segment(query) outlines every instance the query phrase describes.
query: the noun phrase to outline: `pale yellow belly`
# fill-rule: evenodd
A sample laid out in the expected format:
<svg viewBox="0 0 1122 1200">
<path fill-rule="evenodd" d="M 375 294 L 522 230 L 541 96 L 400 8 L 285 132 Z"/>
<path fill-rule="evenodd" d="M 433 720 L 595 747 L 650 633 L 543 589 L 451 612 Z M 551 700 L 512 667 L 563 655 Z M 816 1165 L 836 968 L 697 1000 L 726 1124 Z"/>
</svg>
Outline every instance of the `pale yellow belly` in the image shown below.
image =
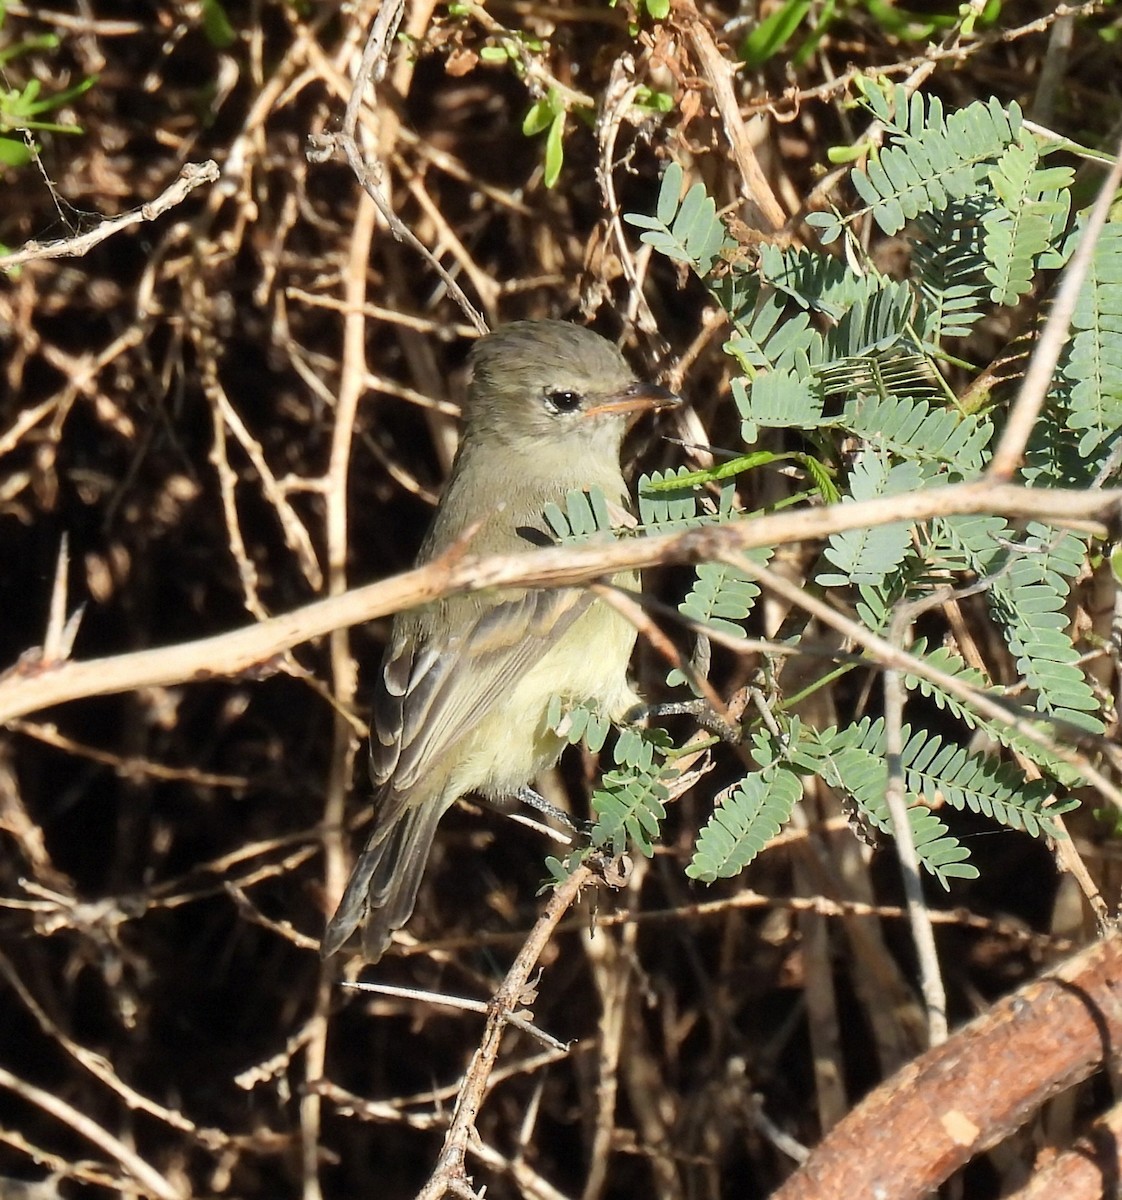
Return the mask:
<svg viewBox="0 0 1122 1200">
<path fill-rule="evenodd" d="M 531 782 L 542 770 L 555 763 L 566 743 L 545 726 L 550 697 L 559 694 L 565 707 L 579 703 L 593 706 L 616 720 L 642 702 L 627 682 L 627 670 L 636 635 L 634 627 L 616 612 L 598 603 L 569 627 L 561 641 L 518 678 L 485 718 L 452 751 L 459 761 L 451 776 L 451 796 L 474 792 L 499 800 Z"/>
</svg>

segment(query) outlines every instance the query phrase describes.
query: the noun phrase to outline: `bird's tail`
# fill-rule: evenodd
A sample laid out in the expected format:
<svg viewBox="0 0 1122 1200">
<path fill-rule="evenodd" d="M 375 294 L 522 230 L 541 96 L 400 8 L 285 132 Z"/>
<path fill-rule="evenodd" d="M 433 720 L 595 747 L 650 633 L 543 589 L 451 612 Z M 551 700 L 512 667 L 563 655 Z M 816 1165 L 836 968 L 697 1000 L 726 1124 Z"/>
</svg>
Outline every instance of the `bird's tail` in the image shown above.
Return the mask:
<svg viewBox="0 0 1122 1200">
<path fill-rule="evenodd" d="M 328 924 L 321 943 L 321 956 L 327 958 L 339 950 L 358 926 L 363 924 L 362 939 L 364 957 L 371 963 L 378 961 L 390 943 L 393 932 L 406 924 L 413 912 L 420 884 L 439 821 L 446 807 L 440 796 L 430 796 L 422 802 L 410 805 L 399 812 L 384 825 L 379 821 L 354 866 L 338 908 Z"/>
</svg>

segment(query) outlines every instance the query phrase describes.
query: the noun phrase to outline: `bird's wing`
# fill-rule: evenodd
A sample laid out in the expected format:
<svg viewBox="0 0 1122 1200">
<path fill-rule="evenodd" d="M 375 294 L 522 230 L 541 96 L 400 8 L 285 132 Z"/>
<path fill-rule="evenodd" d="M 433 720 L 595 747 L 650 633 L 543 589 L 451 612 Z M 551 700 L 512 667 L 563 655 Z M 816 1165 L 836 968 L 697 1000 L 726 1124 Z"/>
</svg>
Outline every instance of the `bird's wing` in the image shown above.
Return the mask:
<svg viewBox="0 0 1122 1200">
<path fill-rule="evenodd" d="M 457 741 L 491 712 L 521 672 L 530 668 L 595 600 L 591 593 L 564 589 L 527 591 L 482 607 L 459 598 L 453 611 L 464 620 L 450 622 L 452 632 L 440 636 L 426 635 L 432 620 L 410 619 L 398 622 L 384 658 L 373 705 L 370 742 L 371 776 L 380 790 L 372 828 L 337 909 L 324 934 L 321 950 L 325 958 L 340 948 L 360 922 L 365 922 L 363 945 L 369 961 L 378 961 L 393 932 L 410 917 L 437 824 L 454 795 L 442 795 L 438 769 Z"/>
<path fill-rule="evenodd" d="M 591 593 L 576 589 L 527 590 L 512 598 L 474 610 L 461 627 L 441 636 L 425 636 L 423 627 L 402 623 L 387 649 L 373 705 L 371 737 L 371 775 L 376 785 L 390 784 L 388 791 L 402 798 L 460 738 L 489 713 L 515 679 L 535 663 L 595 600 Z"/>
</svg>

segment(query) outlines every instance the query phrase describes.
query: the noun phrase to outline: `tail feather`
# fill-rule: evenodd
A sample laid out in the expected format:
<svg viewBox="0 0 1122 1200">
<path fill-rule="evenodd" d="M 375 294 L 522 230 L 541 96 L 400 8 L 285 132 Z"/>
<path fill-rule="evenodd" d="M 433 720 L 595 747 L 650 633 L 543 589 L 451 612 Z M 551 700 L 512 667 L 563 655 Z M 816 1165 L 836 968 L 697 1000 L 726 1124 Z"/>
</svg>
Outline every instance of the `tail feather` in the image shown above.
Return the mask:
<svg viewBox="0 0 1122 1200">
<path fill-rule="evenodd" d="M 430 796 L 425 801 L 399 810 L 388 829 L 377 826 L 355 864 L 338 908 L 325 929 L 320 953 L 325 959 L 337 952 L 361 923 L 364 957 L 371 963 L 378 961 L 390 943 L 394 931 L 404 926 L 412 914 L 439 820 L 447 806 L 439 797 Z"/>
</svg>

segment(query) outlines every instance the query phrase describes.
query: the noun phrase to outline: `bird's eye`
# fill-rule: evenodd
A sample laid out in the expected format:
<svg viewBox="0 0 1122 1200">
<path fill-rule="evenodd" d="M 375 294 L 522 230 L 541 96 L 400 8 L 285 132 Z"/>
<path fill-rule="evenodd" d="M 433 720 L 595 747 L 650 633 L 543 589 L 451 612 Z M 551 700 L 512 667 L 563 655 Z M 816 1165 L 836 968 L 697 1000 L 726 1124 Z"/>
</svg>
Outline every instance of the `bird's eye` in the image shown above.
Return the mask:
<svg viewBox="0 0 1122 1200">
<path fill-rule="evenodd" d="M 583 402 L 583 396 L 573 390 L 547 390 L 544 394 L 544 405 L 551 413 L 560 414 L 572 413 L 578 410 Z"/>
</svg>

